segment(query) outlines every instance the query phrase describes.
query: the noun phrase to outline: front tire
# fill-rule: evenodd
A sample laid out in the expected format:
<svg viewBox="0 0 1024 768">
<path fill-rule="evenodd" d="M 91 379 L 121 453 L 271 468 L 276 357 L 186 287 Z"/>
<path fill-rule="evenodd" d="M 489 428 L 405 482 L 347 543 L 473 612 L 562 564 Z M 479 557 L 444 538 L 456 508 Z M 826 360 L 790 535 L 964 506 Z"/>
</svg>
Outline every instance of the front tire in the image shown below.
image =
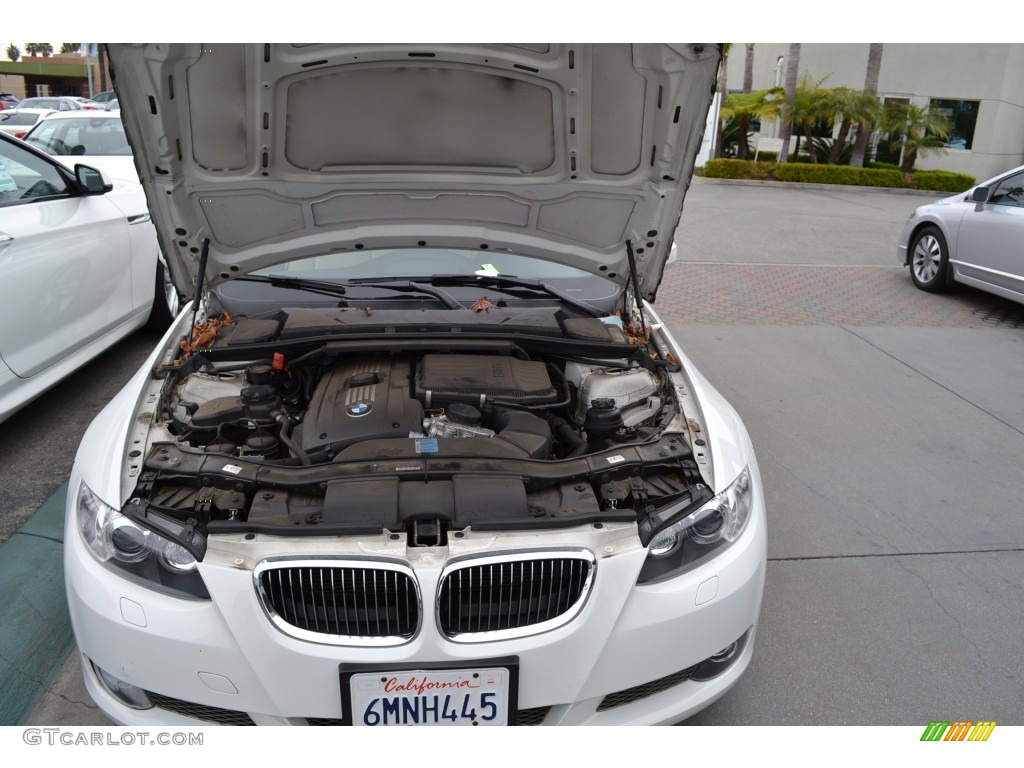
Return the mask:
<svg viewBox="0 0 1024 768">
<path fill-rule="evenodd" d="M 910 251 L 910 272 L 914 284 L 922 290 L 930 292 L 939 292 L 947 289 L 948 249 L 944 236 L 937 227 L 927 226 L 920 230 L 913 239 Z"/>
<path fill-rule="evenodd" d="M 180 311 L 181 304 L 179 295 L 163 263 L 158 260 L 156 272 L 155 292 L 153 306 L 146 326 L 152 330 L 162 332 L 167 329 Z"/>
</svg>

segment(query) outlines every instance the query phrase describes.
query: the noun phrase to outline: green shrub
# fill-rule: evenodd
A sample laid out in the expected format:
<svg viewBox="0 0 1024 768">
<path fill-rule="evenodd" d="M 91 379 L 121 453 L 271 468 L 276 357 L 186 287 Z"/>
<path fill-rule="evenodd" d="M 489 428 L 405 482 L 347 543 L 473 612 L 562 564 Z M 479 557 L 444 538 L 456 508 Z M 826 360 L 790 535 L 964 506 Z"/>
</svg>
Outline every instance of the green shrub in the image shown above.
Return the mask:
<svg viewBox="0 0 1024 768">
<path fill-rule="evenodd" d="M 719 158 L 708 160 L 704 167 L 706 176 L 711 178 L 742 179 L 750 178 L 750 170 L 751 162 L 737 159 Z"/>
<path fill-rule="evenodd" d="M 897 171 L 854 168 L 850 166 L 802 163 L 787 163 L 778 166 L 774 178 L 781 181 L 828 184 L 886 187 L 904 187 L 902 175 Z"/>
<path fill-rule="evenodd" d="M 914 172 L 911 186 L 913 189 L 943 191 L 955 193 L 964 191 L 976 185 L 976 179 L 969 175 L 940 170 L 923 170 Z"/>
<path fill-rule="evenodd" d="M 756 162 L 733 159 L 714 159 L 705 164 L 703 175 L 712 178 L 764 180 L 825 184 L 899 188 L 908 187 L 907 182 L 898 167 L 882 163 L 873 163 L 871 168 L 856 168 L 846 165 L 833 165 L 796 162 L 778 163 L 760 161 Z M 939 170 L 935 171 L 917 171 L 912 177 L 909 186 L 914 189 L 956 192 L 964 191 L 976 183 L 974 178 L 968 175 Z"/>
<path fill-rule="evenodd" d="M 818 163 L 828 163 L 832 151 L 834 147 L 835 140 L 831 138 L 814 138 L 813 145 L 816 158 Z M 846 142 L 840 152 L 837 165 L 850 165 L 854 146 L 852 142 Z"/>
</svg>

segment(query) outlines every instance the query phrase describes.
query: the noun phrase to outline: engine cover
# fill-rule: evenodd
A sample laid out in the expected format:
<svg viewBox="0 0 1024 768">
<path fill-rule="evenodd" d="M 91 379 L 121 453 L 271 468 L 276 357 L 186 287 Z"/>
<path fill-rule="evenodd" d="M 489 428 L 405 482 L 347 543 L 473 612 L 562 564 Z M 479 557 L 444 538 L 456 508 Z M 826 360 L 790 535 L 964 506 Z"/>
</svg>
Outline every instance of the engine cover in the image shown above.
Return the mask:
<svg viewBox="0 0 1024 768">
<path fill-rule="evenodd" d="M 427 354 L 423 358 L 416 380 L 416 394 L 429 408 L 443 406 L 457 402 L 482 407 L 488 402 L 514 402 L 522 405 L 555 403 L 558 396 L 543 363 L 502 356 Z"/>
<path fill-rule="evenodd" d="M 377 357 L 360 357 L 339 362 L 322 377 L 311 398 L 299 437 L 299 444 L 307 453 L 329 447 L 336 452 L 348 446 L 370 439 L 405 437 L 422 429 L 423 409 L 420 403 L 411 396 L 412 360 L 381 356 Z"/>
</svg>

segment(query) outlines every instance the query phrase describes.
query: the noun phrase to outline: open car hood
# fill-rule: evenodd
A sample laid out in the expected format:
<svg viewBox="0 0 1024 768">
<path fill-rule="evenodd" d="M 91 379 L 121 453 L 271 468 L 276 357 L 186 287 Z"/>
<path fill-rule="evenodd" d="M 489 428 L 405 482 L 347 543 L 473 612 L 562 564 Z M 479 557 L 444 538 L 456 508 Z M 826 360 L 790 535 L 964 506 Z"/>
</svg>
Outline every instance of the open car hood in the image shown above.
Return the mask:
<svg viewBox="0 0 1024 768">
<path fill-rule="evenodd" d="M 556 261 L 626 284 L 630 276 L 627 241 L 635 253 L 641 294 L 652 301 L 671 248 L 714 88 L 721 47 L 714 44 L 540 44 L 534 45 L 396 44 L 111 44 L 108 51 L 125 124 L 173 278 L 180 289 L 192 292 L 204 243 L 208 239 L 207 286 L 285 261 L 332 251 L 424 245 L 509 251 Z"/>
</svg>

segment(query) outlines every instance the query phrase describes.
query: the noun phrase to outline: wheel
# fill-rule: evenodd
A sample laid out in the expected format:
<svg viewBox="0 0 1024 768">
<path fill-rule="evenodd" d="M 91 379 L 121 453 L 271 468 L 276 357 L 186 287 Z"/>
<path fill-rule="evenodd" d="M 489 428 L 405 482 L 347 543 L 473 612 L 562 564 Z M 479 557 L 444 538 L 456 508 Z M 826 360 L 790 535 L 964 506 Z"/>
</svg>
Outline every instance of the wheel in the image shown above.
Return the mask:
<svg viewBox="0 0 1024 768">
<path fill-rule="evenodd" d="M 931 292 L 938 292 L 947 289 L 948 249 L 944 236 L 937 227 L 929 226 L 919 231 L 912 242 L 910 257 L 910 271 L 913 282 L 920 289 Z"/>
<path fill-rule="evenodd" d="M 156 272 L 156 277 L 154 301 L 149 318 L 147 322 L 147 327 L 156 331 L 164 331 L 176 317 L 180 310 L 181 304 L 178 292 L 165 268 L 164 264 L 158 260 Z"/>
</svg>

